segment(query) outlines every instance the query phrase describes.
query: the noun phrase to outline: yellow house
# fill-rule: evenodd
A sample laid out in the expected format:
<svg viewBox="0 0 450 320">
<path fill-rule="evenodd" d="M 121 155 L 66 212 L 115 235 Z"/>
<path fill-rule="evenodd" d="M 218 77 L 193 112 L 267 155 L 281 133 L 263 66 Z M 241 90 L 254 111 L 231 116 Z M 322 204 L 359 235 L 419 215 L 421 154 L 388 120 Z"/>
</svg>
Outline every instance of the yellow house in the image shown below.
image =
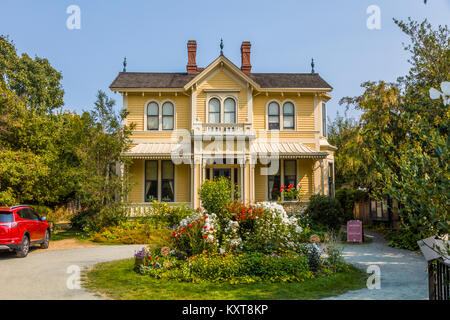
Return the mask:
<svg viewBox="0 0 450 320">
<path fill-rule="evenodd" d="M 198 191 L 203 181 L 224 175 L 240 186 L 240 199 L 247 203 L 278 199 L 280 186 L 293 184 L 300 189 L 302 200 L 307 201 L 312 194 L 334 194 L 334 147 L 327 142 L 326 105 L 333 88 L 314 71 L 314 65 L 311 73 L 252 73 L 250 61 L 251 42 L 243 42 L 241 48 L 242 61 L 240 69 L 222 54 L 204 69 L 196 66 L 197 43 L 191 39 L 187 45 L 188 57 L 187 72 L 173 73 L 148 73 L 125 72 L 120 72 L 109 88 L 115 92 L 120 92 L 123 97 L 123 108 L 129 112 L 126 123 L 136 123 L 132 138 L 132 147 L 125 155 L 133 160 L 128 172 L 133 186 L 128 199 L 137 207 L 141 207 L 154 200 L 188 204 L 195 208 L 200 206 Z"/>
</svg>

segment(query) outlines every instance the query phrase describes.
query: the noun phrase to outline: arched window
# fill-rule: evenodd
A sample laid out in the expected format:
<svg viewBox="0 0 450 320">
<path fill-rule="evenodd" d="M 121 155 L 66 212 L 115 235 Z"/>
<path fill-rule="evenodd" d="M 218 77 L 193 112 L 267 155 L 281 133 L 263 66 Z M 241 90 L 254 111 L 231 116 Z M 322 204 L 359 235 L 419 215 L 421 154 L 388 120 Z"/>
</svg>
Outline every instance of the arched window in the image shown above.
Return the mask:
<svg viewBox="0 0 450 320">
<path fill-rule="evenodd" d="M 157 103 L 155 102 L 150 102 L 147 106 L 147 129 L 150 130 L 159 130 L 159 107 Z"/>
<path fill-rule="evenodd" d="M 269 130 L 279 130 L 280 128 L 280 108 L 278 103 L 276 102 L 271 102 L 268 106 L 268 118 Z"/>
<path fill-rule="evenodd" d="M 220 102 L 217 98 L 213 98 L 209 100 L 209 123 L 220 123 L 220 112 L 221 114 L 220 107 Z"/>
<path fill-rule="evenodd" d="M 162 129 L 165 130 L 173 130 L 174 128 L 174 105 L 170 102 L 165 102 L 162 106 Z"/>
<path fill-rule="evenodd" d="M 224 103 L 224 123 L 235 123 L 236 121 L 236 104 L 235 100 L 231 98 L 227 98 Z"/>
<path fill-rule="evenodd" d="M 285 102 L 283 106 L 283 129 L 294 129 L 295 127 L 294 123 L 295 113 L 294 107 L 293 103 L 289 102 Z"/>
</svg>

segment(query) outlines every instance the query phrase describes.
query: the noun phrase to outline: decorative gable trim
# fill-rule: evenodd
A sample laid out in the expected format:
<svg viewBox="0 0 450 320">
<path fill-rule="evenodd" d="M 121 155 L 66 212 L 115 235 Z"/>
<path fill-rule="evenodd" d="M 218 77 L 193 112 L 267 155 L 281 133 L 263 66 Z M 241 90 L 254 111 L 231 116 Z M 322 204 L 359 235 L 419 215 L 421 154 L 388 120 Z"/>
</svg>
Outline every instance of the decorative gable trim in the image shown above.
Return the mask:
<svg viewBox="0 0 450 320">
<path fill-rule="evenodd" d="M 255 88 L 259 89 L 260 87 L 255 81 L 248 76 L 240 69 L 234 64 L 224 56 L 220 56 L 207 67 L 184 86 L 184 90 L 188 90 L 195 84 L 199 82 L 218 67 L 222 66 L 226 66 L 232 71 L 234 75 L 238 76 L 241 79 L 250 84 Z"/>
</svg>

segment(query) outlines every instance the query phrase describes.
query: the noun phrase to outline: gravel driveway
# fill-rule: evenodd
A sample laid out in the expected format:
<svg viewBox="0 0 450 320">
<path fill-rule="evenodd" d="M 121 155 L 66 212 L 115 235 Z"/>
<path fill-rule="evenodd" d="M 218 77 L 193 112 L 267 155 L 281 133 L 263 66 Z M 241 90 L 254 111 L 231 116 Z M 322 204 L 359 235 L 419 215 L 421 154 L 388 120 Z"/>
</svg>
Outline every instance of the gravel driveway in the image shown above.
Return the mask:
<svg viewBox="0 0 450 320">
<path fill-rule="evenodd" d="M 346 246 L 343 254 L 346 261 L 353 264 L 365 271 L 371 265 L 375 265 L 380 268 L 381 278 L 381 288 L 370 290 L 366 288 L 350 292 L 329 299 L 346 300 L 421 300 L 428 299 L 428 279 L 426 271 L 427 265 L 426 261 L 420 253 L 388 247 L 386 243 L 379 235 L 370 232 L 365 234 L 372 237 L 373 241 L 372 243 L 360 245 L 358 244 Z"/>
<path fill-rule="evenodd" d="M 71 300 L 88 299 L 100 299 L 80 288 L 81 289 L 68 289 L 67 282 L 69 278 L 75 274 L 78 267 L 82 269 L 101 262 L 130 258 L 133 256 L 135 250 L 142 248 L 142 245 L 112 246 L 101 246 L 90 248 L 84 248 L 54 251 L 34 250 L 27 257 L 22 259 L 13 257 L 15 256 L 6 250 L 0 249 L 0 300 L 11 299 L 67 299 Z M 67 273 L 69 266 L 72 266 L 72 273 Z"/>
</svg>

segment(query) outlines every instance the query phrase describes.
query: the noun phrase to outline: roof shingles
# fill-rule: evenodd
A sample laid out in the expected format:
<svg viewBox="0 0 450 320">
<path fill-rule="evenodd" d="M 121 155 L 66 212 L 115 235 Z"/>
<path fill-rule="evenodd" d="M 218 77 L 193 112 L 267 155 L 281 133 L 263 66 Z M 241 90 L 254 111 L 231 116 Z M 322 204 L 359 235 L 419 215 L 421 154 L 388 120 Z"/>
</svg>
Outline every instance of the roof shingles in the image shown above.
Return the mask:
<svg viewBox="0 0 450 320">
<path fill-rule="evenodd" d="M 196 74 L 180 73 L 153 73 L 131 72 L 120 72 L 116 78 L 110 86 L 112 90 L 116 89 L 151 88 L 182 88 L 197 75 Z M 317 74 L 297 73 L 251 73 L 249 76 L 263 88 L 291 88 L 314 89 L 333 89 L 330 85 Z"/>
</svg>

